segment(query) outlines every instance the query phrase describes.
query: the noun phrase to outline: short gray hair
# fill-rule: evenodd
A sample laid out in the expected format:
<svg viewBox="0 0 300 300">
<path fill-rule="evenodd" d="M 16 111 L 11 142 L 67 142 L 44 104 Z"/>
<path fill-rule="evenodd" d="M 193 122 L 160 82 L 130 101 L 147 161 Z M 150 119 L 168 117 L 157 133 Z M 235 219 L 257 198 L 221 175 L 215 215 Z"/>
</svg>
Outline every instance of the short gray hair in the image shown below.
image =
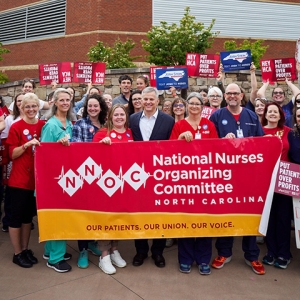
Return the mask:
<svg viewBox="0 0 300 300">
<path fill-rule="evenodd" d="M 146 87 L 142 92 L 142 96 L 147 93 L 155 92 L 156 99 L 157 98 L 159 98 L 159 94 L 157 88 L 153 87 Z"/>
<path fill-rule="evenodd" d="M 186 100 L 188 102 L 191 98 L 196 97 L 201 103 L 203 106 L 203 99 L 200 93 L 196 92 L 191 92 L 193 93 L 190 93 Z"/>
<path fill-rule="evenodd" d="M 207 95 L 208 97 L 214 92 L 218 94 L 222 99 L 223 95 L 223 94 L 221 90 L 217 87 L 214 86 L 210 88 Z"/>
</svg>

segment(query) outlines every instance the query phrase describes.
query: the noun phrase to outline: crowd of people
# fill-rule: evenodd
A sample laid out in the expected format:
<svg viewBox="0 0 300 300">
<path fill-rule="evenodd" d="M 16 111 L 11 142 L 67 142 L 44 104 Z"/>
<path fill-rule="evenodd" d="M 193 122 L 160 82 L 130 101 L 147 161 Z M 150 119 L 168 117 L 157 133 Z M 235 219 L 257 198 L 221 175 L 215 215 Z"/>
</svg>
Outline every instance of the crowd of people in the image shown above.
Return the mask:
<svg viewBox="0 0 300 300">
<path fill-rule="evenodd" d="M 80 101 L 75 102 L 75 91 L 73 87 L 59 88 L 53 82 L 53 91 L 48 97 L 48 101 L 39 100 L 34 93 L 35 83 L 29 79 L 24 80 L 22 93 L 17 94 L 9 108 L 11 114 L 5 118 L 0 108 L 0 128 L 2 144 L 7 148 L 3 153 L 3 163 L 2 168 L 5 190 L 4 211 L 5 215 L 2 220 L 2 231 L 9 233 L 14 252 L 12 262 L 24 268 L 30 268 L 39 261 L 28 247 L 33 218 L 36 214 L 34 159 L 35 148 L 42 142 L 58 142 L 67 147 L 72 142 L 99 142 L 108 146 L 114 143 L 122 143 L 130 141 L 172 140 L 186 140 L 226 138 L 233 139 L 268 135 L 277 136 L 282 142 L 282 160 L 300 164 L 300 89 L 286 78 L 286 83 L 293 93 L 293 98 L 284 106 L 285 93 L 281 87 L 273 88 L 271 100 L 266 98 L 267 82 L 258 90 L 254 65 L 250 68 L 251 76 L 251 91 L 249 99 L 245 98 L 245 93 L 239 85 L 231 83 L 224 87 L 224 73 L 221 68 L 216 81 L 216 86 L 190 93 L 186 99 L 179 97 L 175 88 L 170 88 L 173 98 L 161 101 L 157 88 L 149 86 L 148 76 L 142 75 L 136 79 L 136 89 L 132 91 L 133 79 L 127 75 L 119 76 L 120 95 L 112 99 L 111 95 L 101 93 L 99 89 L 89 84 L 86 93 Z M 274 192 L 267 233 L 265 239 L 267 251 L 261 262 L 259 258 L 260 252 L 255 236 L 243 236 L 242 247 L 246 264 L 258 275 L 265 274 L 264 264 L 273 266 L 283 269 L 287 268 L 291 258 L 290 245 L 290 235 L 292 215 L 292 198 Z M 218 237 L 215 244 L 218 254 L 212 261 L 212 237 L 198 238 L 178 238 L 178 259 L 180 272 L 189 273 L 195 261 L 201 275 L 211 275 L 211 267 L 219 269 L 231 261 L 234 237 Z M 106 274 L 116 274 L 116 267 L 124 268 L 127 264 L 118 250 L 118 240 L 78 240 L 79 255 L 77 262 L 78 268 L 87 268 L 89 264 L 88 251 L 99 257 L 99 268 Z M 149 249 L 155 265 L 161 269 L 166 263 L 163 254 L 164 248 L 172 246 L 174 239 L 153 239 L 151 249 L 147 239 L 136 239 L 135 244 L 136 252 L 132 262 L 133 266 L 140 267 L 148 256 Z M 73 256 L 66 252 L 66 240 L 52 240 L 45 243 L 43 259 L 47 260 L 47 266 L 61 273 L 70 271 L 71 267 L 67 261 Z M 210 106 L 214 111 L 209 118 L 201 116 L 204 106 Z M 39 118 L 40 109 L 47 110 L 43 117 Z"/>
</svg>

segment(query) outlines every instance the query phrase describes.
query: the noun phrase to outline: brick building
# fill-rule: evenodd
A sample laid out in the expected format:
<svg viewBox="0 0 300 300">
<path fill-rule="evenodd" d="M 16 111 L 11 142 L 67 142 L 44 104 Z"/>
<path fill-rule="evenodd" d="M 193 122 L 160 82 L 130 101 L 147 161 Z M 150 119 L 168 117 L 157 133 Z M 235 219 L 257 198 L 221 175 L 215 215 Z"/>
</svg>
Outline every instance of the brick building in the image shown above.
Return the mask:
<svg viewBox="0 0 300 300">
<path fill-rule="evenodd" d="M 295 41 L 298 37 L 297 26 L 300 13 L 300 0 L 263 1 L 259 0 L 252 1 L 234 0 L 213 1 L 209 0 L 191 0 L 187 2 L 176 0 L 133 0 L 129 3 L 121 0 L 44 0 L 40 1 L 26 0 L 16 0 L 12 1 L 0 0 L 0 40 L 12 53 L 2 55 L 5 59 L 0 62 L 0 69 L 5 70 L 11 81 L 19 80 L 25 77 L 38 77 L 37 64 L 42 63 L 69 61 L 87 61 L 87 53 L 90 47 L 100 40 L 111 45 L 119 36 L 122 41 L 129 37 L 137 43 L 132 55 L 147 55 L 141 46 L 140 40 L 146 38 L 146 32 L 154 25 L 158 25 L 160 20 L 164 20 L 168 22 L 178 22 L 184 13 L 183 8 L 188 5 L 191 7 L 191 13 L 196 16 L 198 21 L 208 25 L 213 17 L 217 20 L 213 30 L 220 31 L 220 35 L 215 41 L 212 48 L 206 52 L 213 53 L 223 51 L 223 44 L 225 40 L 236 39 L 240 41 L 245 38 L 263 38 L 269 46 L 264 58 L 294 57 Z M 140 61 L 145 61 L 144 56 Z"/>
</svg>

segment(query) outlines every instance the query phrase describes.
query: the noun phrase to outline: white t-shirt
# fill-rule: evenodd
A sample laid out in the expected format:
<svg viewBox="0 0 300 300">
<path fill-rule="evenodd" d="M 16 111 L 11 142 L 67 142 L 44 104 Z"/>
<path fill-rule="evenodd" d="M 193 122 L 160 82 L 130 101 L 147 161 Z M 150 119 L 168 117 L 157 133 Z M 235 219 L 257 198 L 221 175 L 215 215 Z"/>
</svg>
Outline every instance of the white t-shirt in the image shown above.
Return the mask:
<svg viewBox="0 0 300 300">
<path fill-rule="evenodd" d="M 45 101 L 39 99 L 39 110 L 43 109 L 43 108 Z M 14 100 L 10 105 L 8 109 L 11 111 L 13 111 L 14 105 Z"/>
<path fill-rule="evenodd" d="M 12 115 L 8 115 L 5 119 L 5 128 L 1 133 L 1 139 L 7 138 L 9 133 L 10 128 L 12 124 L 22 119 L 20 117 L 19 115 L 15 120 L 13 118 L 15 117 Z"/>
</svg>

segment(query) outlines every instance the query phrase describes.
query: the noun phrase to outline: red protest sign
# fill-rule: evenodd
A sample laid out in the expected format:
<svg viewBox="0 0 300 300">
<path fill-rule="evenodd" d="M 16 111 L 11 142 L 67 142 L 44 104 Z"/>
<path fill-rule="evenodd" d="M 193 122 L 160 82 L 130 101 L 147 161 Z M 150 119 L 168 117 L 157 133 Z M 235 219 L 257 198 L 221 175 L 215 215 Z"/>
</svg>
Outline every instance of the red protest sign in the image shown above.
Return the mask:
<svg viewBox="0 0 300 300">
<path fill-rule="evenodd" d="M 4 106 L 1 108 L 3 112 L 4 120 L 9 114 L 10 116 L 10 113 L 7 107 L 8 106 Z"/>
<path fill-rule="evenodd" d="M 79 83 L 88 83 L 92 81 L 92 74 L 93 70 L 92 63 L 90 62 L 74 62 L 74 76 L 73 81 Z"/>
<path fill-rule="evenodd" d="M 271 83 L 279 81 L 283 81 L 287 78 L 291 80 L 297 80 L 296 63 L 295 58 L 282 58 L 284 59 L 280 59 L 262 60 L 260 61 L 262 76 L 262 81 L 265 82 L 269 80 L 270 84 Z"/>
<path fill-rule="evenodd" d="M 110 146 L 98 143 L 72 143 L 70 147 L 65 147 L 57 143 L 42 143 L 41 147 L 36 147 L 35 164 L 37 203 L 39 222 L 40 240 L 57 239 L 122 239 L 197 236 L 257 235 L 261 214 L 265 205 L 271 203 L 274 185 L 270 185 L 277 171 L 275 167 L 281 153 L 281 141 L 275 137 L 259 137 L 243 139 L 211 139 L 195 140 L 190 143 L 183 141 L 160 141 L 121 143 L 114 143 Z M 47 153 L 60 153 L 60 156 L 50 156 L 46 162 L 44 158 Z M 208 227 L 198 228 L 198 221 L 207 223 Z M 121 152 L 125 159 L 116 159 Z M 244 177 L 251 178 L 251 185 Z M 137 157 L 136 153 L 147 153 Z M 179 224 L 180 230 L 173 224 Z"/>
<path fill-rule="evenodd" d="M 105 77 L 106 65 L 105 63 L 93 63 L 92 83 L 99 84 L 104 84 Z"/>
<path fill-rule="evenodd" d="M 105 63 L 80 62 L 75 62 L 74 65 L 74 82 L 81 83 L 89 83 L 91 82 L 97 84 L 104 84 L 106 65 Z"/>
<path fill-rule="evenodd" d="M 53 80 L 57 83 L 64 84 L 72 82 L 72 74 L 71 63 L 69 62 L 63 62 L 61 63 L 40 64 L 39 67 L 39 75 L 40 85 L 49 85 Z"/>
<path fill-rule="evenodd" d="M 188 75 L 191 76 L 203 77 L 216 78 L 218 74 L 219 70 L 220 61 L 220 57 L 219 55 L 209 54 L 187 53 L 186 56 L 186 65 L 188 69 Z"/>
<path fill-rule="evenodd" d="M 188 76 L 199 76 L 199 65 L 200 55 L 197 53 L 187 53 L 186 56 L 186 65 L 188 69 Z"/>
<path fill-rule="evenodd" d="M 300 198 L 300 165 L 291 163 L 290 162 L 280 161 L 280 163 L 277 175 L 275 187 L 275 192 L 295 197 Z"/>
<path fill-rule="evenodd" d="M 207 106 L 203 106 L 202 112 L 201 113 L 201 117 L 203 117 L 209 119 L 213 112 L 216 111 L 216 108 L 211 107 Z"/>
</svg>

